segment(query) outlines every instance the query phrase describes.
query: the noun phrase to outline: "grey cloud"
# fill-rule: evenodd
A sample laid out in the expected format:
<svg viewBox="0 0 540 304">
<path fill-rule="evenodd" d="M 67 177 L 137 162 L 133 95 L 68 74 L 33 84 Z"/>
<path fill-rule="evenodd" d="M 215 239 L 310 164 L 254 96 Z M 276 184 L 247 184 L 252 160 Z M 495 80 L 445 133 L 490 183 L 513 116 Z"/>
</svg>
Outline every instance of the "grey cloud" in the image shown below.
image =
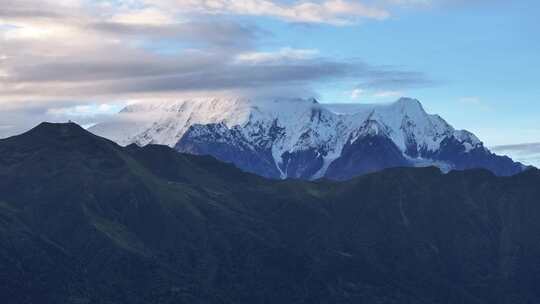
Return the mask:
<svg viewBox="0 0 540 304">
<path fill-rule="evenodd" d="M 524 143 L 526 144 L 505 145 L 496 146 L 492 148 L 495 151 L 513 151 L 529 153 L 539 153 L 540 155 L 540 143 Z"/>
<path fill-rule="evenodd" d="M 534 166 L 540 169 L 540 143 L 523 143 L 525 144 L 504 145 L 492 147 L 492 150 L 497 153 L 502 154 L 508 155 L 517 160 L 525 164 Z"/>
<path fill-rule="evenodd" d="M 0 18 L 26 18 L 30 19 L 49 18 L 54 18 L 56 19 L 65 17 L 66 12 L 62 10 L 57 6 L 50 6 L 49 3 L 42 3 L 42 5 L 37 4 L 35 1 L 23 0 L 2 0 L 2 4 L 0 6 Z"/>
<path fill-rule="evenodd" d="M 290 60 L 269 64 L 262 63 L 254 64 L 247 64 L 235 61 L 232 55 L 213 53 L 201 55 L 197 53 L 174 57 L 142 56 L 133 60 L 125 59 L 121 51 L 113 56 L 105 60 L 93 59 L 68 60 L 61 62 L 34 63 L 15 65 L 10 69 L 13 73 L 8 81 L 15 83 L 25 83 L 29 85 L 10 90 L 4 90 L 2 94 L 29 94 L 33 92 L 46 95 L 53 89 L 55 94 L 63 94 L 69 96 L 89 96 L 157 92 L 207 91 L 218 90 L 261 88 L 270 88 L 283 85 L 304 87 L 317 82 L 342 79 L 357 80 L 365 87 L 391 89 L 401 89 L 412 86 L 431 85 L 427 78 L 418 73 L 376 68 L 358 61 L 337 61 L 324 58 Z"/>
<path fill-rule="evenodd" d="M 52 11 L 36 9 L 34 8 L 23 9 L 14 7 L 9 7 L 9 5 L 4 5 L 4 3 L 0 9 L 0 17 L 17 18 L 30 18 L 34 19 L 41 18 L 63 18 L 63 15 Z"/>
<path fill-rule="evenodd" d="M 86 25 L 92 29 L 106 34 L 126 36 L 143 36 L 150 40 L 161 39 L 170 39 L 197 42 L 209 45 L 230 48 L 245 48 L 253 45 L 254 41 L 262 37 L 270 35 L 270 33 L 252 25 L 248 27 L 244 25 L 225 20 L 217 20 L 211 21 L 186 22 L 180 23 L 160 25 L 151 25 L 129 24 L 110 22 L 97 22 Z"/>
<path fill-rule="evenodd" d="M 118 50 L 114 52 L 111 48 L 111 55 L 102 59 L 98 58 L 106 54 L 96 54 L 94 58 L 69 58 L 62 61 L 52 61 L 28 58 L 25 62 L 17 62 L 7 69 L 9 76 L 8 80 L 12 82 L 78 82 L 114 80 L 129 79 L 147 77 L 165 76 L 181 72 L 186 73 L 195 72 L 221 62 L 216 56 L 212 55 L 195 54 L 180 56 L 173 58 L 169 56 L 159 56 L 143 53 Z"/>
<path fill-rule="evenodd" d="M 297 85 L 304 88 L 322 80 L 345 79 L 358 82 L 364 86 L 373 88 L 396 89 L 432 85 L 426 76 L 418 72 L 404 71 L 390 67 L 375 67 L 357 60 L 342 61 L 322 58 L 283 60 L 274 64 L 237 62 L 235 58 L 240 54 L 253 51 L 261 38 L 270 35 L 254 26 L 246 26 L 230 20 L 206 16 L 208 20 L 158 25 L 105 22 L 100 18 L 90 15 L 75 18 L 63 7 L 54 5 L 50 1 L 36 9 L 33 1 L 24 0 L 8 1 L 12 4 L 9 9 L 0 8 L 0 14 L 12 16 L 28 16 L 35 15 L 59 18 L 58 22 L 78 29 L 76 36 L 71 38 L 84 45 L 73 47 L 66 39 L 28 41 L 0 40 L 0 55 L 7 56 L 8 60 L 3 60 L 0 72 L 8 75 L 0 78 L 0 97 L 33 95 L 48 98 L 82 96 L 86 97 L 132 93 L 208 90 L 266 88 Z M 165 55 L 147 47 L 167 41 L 192 49 Z"/>
<path fill-rule="evenodd" d="M 18 0 L 7 0 L 9 5 L 0 5 L 0 17 L 34 21 L 39 18 L 36 26 L 57 25 L 67 26 L 67 36 L 31 40 L 5 39 L 0 34 L 0 135 L 15 132 L 19 125 L 29 126 L 42 120 L 68 119 L 66 117 L 50 116 L 46 111 L 50 108 L 88 103 L 94 100 L 114 100 L 198 91 L 202 92 L 231 90 L 273 95 L 313 92 L 312 88 L 322 81 L 346 80 L 353 81 L 370 88 L 399 89 L 423 86 L 430 86 L 434 83 L 424 74 L 389 66 L 373 66 L 357 59 L 339 60 L 328 58 L 290 58 L 268 62 L 243 62 L 237 59 L 239 55 L 255 52 L 263 39 L 272 34 L 251 25 L 247 25 L 228 19 L 205 15 L 204 22 L 194 19 L 179 23 L 151 25 L 108 22 L 87 12 L 77 10 L 73 12 L 53 4 L 52 0 L 41 6 L 35 6 L 36 1 Z M 165 54 L 151 48 L 162 43 L 179 48 Z M 93 117 L 79 122 L 88 124 Z"/>
<path fill-rule="evenodd" d="M 198 63 L 192 66 L 187 64 L 192 59 L 186 58 L 177 62 L 163 62 L 153 58 L 149 61 L 133 65 L 129 62 L 107 67 L 88 63 L 86 68 L 78 70 L 80 62 L 71 66 L 65 63 L 58 65 L 41 66 L 35 71 L 23 70 L 31 75 L 24 75 L 27 85 L 9 90 L 0 91 L 0 102 L 2 94 L 25 96 L 39 96 L 39 100 L 24 99 L 3 104 L 3 108 L 0 112 L 0 138 L 23 132 L 42 121 L 63 121 L 72 120 L 82 124 L 90 124 L 108 119 L 107 115 L 80 116 L 52 115 L 47 111 L 52 108 L 60 108 L 78 105 L 96 103 L 93 99 L 103 101 L 128 99 L 132 96 L 149 96 L 154 97 L 163 95 L 197 91 L 212 93 L 212 91 L 236 91 L 253 96 L 278 97 L 287 96 L 317 96 L 311 86 L 319 81 L 328 81 L 345 78 L 354 79 L 362 78 L 368 80 L 373 77 L 380 82 L 384 73 L 374 73 L 373 67 L 361 62 L 341 62 L 324 59 L 318 59 L 269 64 L 246 65 L 237 63 L 231 60 L 227 62 L 218 62 L 217 57 Z M 32 72 L 39 73 L 41 77 L 32 76 Z M 56 82 L 47 81 L 47 77 L 52 77 Z M 55 99 L 63 96 L 70 99 Z M 106 76 L 107 80 L 99 79 Z"/>
<path fill-rule="evenodd" d="M 415 71 L 405 71 L 397 70 L 391 67 L 380 67 L 382 68 L 370 69 L 364 72 L 365 79 L 359 85 L 360 88 L 391 90 L 398 90 L 414 88 L 431 87 L 437 84 L 436 82 L 423 73 Z"/>
<path fill-rule="evenodd" d="M 0 18 L 5 18 L 8 22 L 12 20 L 27 21 L 46 21 L 78 28 L 83 31 L 94 32 L 98 35 L 103 35 L 126 39 L 146 39 L 154 41 L 166 39 L 173 40 L 179 40 L 184 43 L 189 42 L 194 42 L 221 47 L 234 48 L 251 46 L 255 40 L 270 33 L 252 24 L 247 25 L 225 18 L 221 18 L 214 16 L 207 16 L 203 19 L 183 20 L 189 16 L 184 16 L 182 21 L 160 24 L 135 24 L 114 22 L 106 17 L 115 13 L 114 5 L 102 11 L 96 7 L 89 5 L 84 5 L 82 0 L 78 5 L 68 6 L 53 0 L 2 0 L 0 7 Z"/>
<path fill-rule="evenodd" d="M 143 92 L 150 91 L 207 90 L 239 89 L 255 87 L 271 87 L 276 85 L 293 84 L 301 85 L 311 81 L 317 81 L 339 77 L 345 77 L 353 74 L 354 69 L 354 65 L 344 63 L 332 62 L 310 62 L 310 63 L 287 65 L 254 65 L 250 66 L 234 65 L 213 66 L 211 69 L 193 73 L 182 73 L 149 79 L 142 79 L 131 82 L 123 82 L 117 85 L 113 84 L 109 87 L 111 91 L 119 89 L 124 92 L 135 91 L 139 91 Z"/>
</svg>

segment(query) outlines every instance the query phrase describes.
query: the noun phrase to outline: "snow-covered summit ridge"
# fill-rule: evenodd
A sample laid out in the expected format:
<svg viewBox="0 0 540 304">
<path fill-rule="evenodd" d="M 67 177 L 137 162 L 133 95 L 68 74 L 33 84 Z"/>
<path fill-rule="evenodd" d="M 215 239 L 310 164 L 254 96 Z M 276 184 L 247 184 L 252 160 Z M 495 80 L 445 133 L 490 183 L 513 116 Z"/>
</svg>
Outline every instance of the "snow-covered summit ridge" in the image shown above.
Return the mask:
<svg viewBox="0 0 540 304">
<path fill-rule="evenodd" d="M 277 123 L 291 138 L 285 141 L 298 141 L 301 134 L 311 128 L 317 131 L 317 135 L 324 137 L 344 136 L 348 138 L 351 133 L 361 127 L 367 119 L 376 121 L 388 131 L 388 135 L 402 151 L 406 151 L 408 142 L 414 140 L 420 149 L 431 151 L 436 150 L 444 138 L 453 135 L 470 149 L 482 144 L 479 139 L 470 132 L 456 130 L 439 116 L 427 114 L 422 105 L 417 99 L 401 98 L 394 103 L 384 104 L 359 105 L 350 113 L 340 113 L 332 109 L 332 105 L 320 104 L 314 99 L 291 99 L 257 100 L 246 98 L 195 98 L 177 101 L 156 103 L 139 103 L 126 106 L 119 114 L 119 119 L 97 125 L 91 129 L 95 133 L 108 137 L 123 145 L 134 143 L 144 145 L 152 143 L 174 146 L 192 125 L 222 123 L 229 128 L 236 126 L 251 126 Z M 123 126 L 114 126 L 121 121 Z M 303 142 L 310 145 L 317 142 Z M 117 128 L 122 128 L 123 132 L 118 132 Z"/>
<path fill-rule="evenodd" d="M 145 145 L 150 143 L 174 146 L 190 126 L 197 124 L 223 123 L 229 127 L 246 124 L 251 121 L 271 121 L 277 118 L 283 124 L 294 124 L 295 117 L 312 109 L 320 108 L 322 106 L 314 99 L 294 99 L 256 100 L 245 98 L 192 98 L 176 101 L 172 101 L 145 103 L 139 103 L 126 106 L 114 120 L 97 125 L 90 130 L 96 133 L 108 137 L 123 145 L 134 143 Z M 122 122 L 122 129 L 129 129 L 128 135 L 124 132 L 120 133 L 116 131 L 119 122 Z"/>
<path fill-rule="evenodd" d="M 256 99 L 230 97 L 226 98 L 195 98 L 169 102 L 132 104 L 123 109 L 116 119 L 91 128 L 92 132 L 111 139 L 122 145 L 134 143 L 139 145 L 154 144 L 162 144 L 174 147 L 186 136 L 200 144 L 219 143 L 228 145 L 244 151 L 248 150 L 270 155 L 282 178 L 289 177 L 290 155 L 314 151 L 314 157 L 322 163 L 313 178 L 324 176 L 325 171 L 332 162 L 341 156 L 344 146 L 362 138 L 370 136 L 380 136 L 390 139 L 407 158 L 422 159 L 437 152 L 444 140 L 450 139 L 460 144 L 465 152 L 483 147 L 482 142 L 470 132 L 462 130 L 456 130 L 438 115 L 427 114 L 419 100 L 408 98 L 401 98 L 395 102 L 387 104 L 364 104 L 349 108 L 347 112 L 337 110 L 332 105 L 321 104 L 315 99 Z"/>
</svg>

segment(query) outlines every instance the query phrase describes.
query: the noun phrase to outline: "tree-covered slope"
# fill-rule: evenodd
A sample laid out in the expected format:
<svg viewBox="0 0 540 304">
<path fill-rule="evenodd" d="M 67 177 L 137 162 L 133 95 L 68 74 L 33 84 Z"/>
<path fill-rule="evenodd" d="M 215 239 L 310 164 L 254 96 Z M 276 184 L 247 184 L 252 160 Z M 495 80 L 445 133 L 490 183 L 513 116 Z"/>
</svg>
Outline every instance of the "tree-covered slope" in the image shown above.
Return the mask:
<svg viewBox="0 0 540 304">
<path fill-rule="evenodd" d="M 123 147 L 91 134 L 74 124 L 42 124 L 27 133 L 0 141 L 0 296 L 4 303 L 534 303 L 540 301 L 540 233 L 540 171 L 531 170 L 512 177 L 497 177 L 485 170 L 443 173 L 434 168 L 392 169 L 343 182 L 272 181 L 246 173 L 212 158 L 180 154 L 165 146 Z"/>
</svg>

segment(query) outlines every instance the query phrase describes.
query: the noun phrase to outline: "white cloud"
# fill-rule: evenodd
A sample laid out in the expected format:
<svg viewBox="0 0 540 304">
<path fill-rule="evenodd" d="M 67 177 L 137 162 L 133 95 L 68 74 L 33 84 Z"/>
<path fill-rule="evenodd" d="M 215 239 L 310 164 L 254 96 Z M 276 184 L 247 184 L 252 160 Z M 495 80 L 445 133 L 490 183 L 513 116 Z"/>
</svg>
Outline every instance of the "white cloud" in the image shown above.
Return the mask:
<svg viewBox="0 0 540 304">
<path fill-rule="evenodd" d="M 378 92 L 373 93 L 373 97 L 378 98 L 392 98 L 399 97 L 404 95 L 403 92 L 399 91 L 382 91 Z"/>
<path fill-rule="evenodd" d="M 260 64 L 277 63 L 285 61 L 290 61 L 305 60 L 312 59 L 319 55 L 319 51 L 314 49 L 295 49 L 287 47 L 279 50 L 275 52 L 251 52 L 241 53 L 236 56 L 236 61 L 240 63 L 256 64 Z"/>
<path fill-rule="evenodd" d="M 458 102 L 462 104 L 463 106 L 472 107 L 485 111 L 491 111 L 492 109 L 491 105 L 486 102 L 481 98 L 476 96 L 465 96 L 467 97 L 462 97 L 458 99 Z"/>
<path fill-rule="evenodd" d="M 398 5 L 405 6 L 415 6 L 420 5 L 424 6 L 428 5 L 432 5 L 434 1 L 436 2 L 437 0 L 382 0 L 381 3 Z"/>
<path fill-rule="evenodd" d="M 124 24 L 137 25 L 164 25 L 178 23 L 178 20 L 173 16 L 169 14 L 162 10 L 155 8 L 146 8 L 142 9 L 136 10 L 131 10 L 113 15 L 110 19 L 111 22 L 115 22 Z"/>
<path fill-rule="evenodd" d="M 105 104 L 92 104 L 78 105 L 70 107 L 52 108 L 47 110 L 46 114 L 57 116 L 75 117 L 84 116 L 110 115 L 118 113 L 126 104 L 117 104 L 113 105 L 104 103 Z"/>
<path fill-rule="evenodd" d="M 350 95 L 350 98 L 354 100 L 355 100 L 359 98 L 360 98 L 360 96 L 364 94 L 364 90 L 358 88 L 353 90 L 352 91 Z"/>
<path fill-rule="evenodd" d="M 468 96 L 466 97 L 462 97 L 458 99 L 459 102 L 465 104 L 471 104 L 478 105 L 482 103 L 481 99 L 479 97 L 473 96 Z"/>
<path fill-rule="evenodd" d="M 293 22 L 310 23 L 324 23 L 338 25 L 343 25 L 352 23 L 361 18 L 382 20 L 389 17 L 390 13 L 385 9 L 374 6 L 370 6 L 362 3 L 364 1 L 340 0 L 310 1 L 295 1 L 289 4 L 276 1 L 264 0 L 162 0 L 157 3 L 163 6 L 180 11 L 186 11 L 207 14 L 229 14 L 274 17 Z M 147 1 L 148 4 L 156 3 L 153 1 Z"/>
</svg>

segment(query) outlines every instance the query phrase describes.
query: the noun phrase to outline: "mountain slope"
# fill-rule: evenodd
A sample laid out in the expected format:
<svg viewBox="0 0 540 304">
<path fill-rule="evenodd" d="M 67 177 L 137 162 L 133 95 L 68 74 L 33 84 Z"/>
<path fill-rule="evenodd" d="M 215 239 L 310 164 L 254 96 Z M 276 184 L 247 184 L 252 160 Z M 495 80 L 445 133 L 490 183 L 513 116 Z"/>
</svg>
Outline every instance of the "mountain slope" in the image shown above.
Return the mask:
<svg viewBox="0 0 540 304">
<path fill-rule="evenodd" d="M 439 116 L 427 114 L 420 103 L 413 99 L 403 98 L 392 104 L 384 105 L 361 105 L 348 114 L 340 114 L 313 99 L 253 100 L 237 98 L 218 99 L 194 99 L 162 104 L 137 104 L 126 107 L 115 120 L 95 126 L 91 131 L 124 145 L 135 143 L 139 145 L 154 144 L 165 144 L 181 152 L 203 155 L 211 155 L 223 161 L 230 162 L 246 171 L 273 178 L 290 178 L 315 179 L 323 177 L 345 179 L 390 167 L 401 166 L 437 166 L 446 171 L 456 169 L 484 168 L 503 176 L 512 175 L 523 171 L 524 167 L 508 158 L 495 155 L 485 148 L 480 140 L 470 132 L 456 130 Z M 383 146 L 368 149 L 362 148 L 366 145 L 379 143 Z M 371 141 L 374 131 L 380 139 L 376 142 Z"/>
<path fill-rule="evenodd" d="M 43 124 L 25 134 L 0 141 L 0 277 L 0 296 L 4 303 L 368 303 L 534 303 L 540 301 L 537 287 L 540 282 L 540 190 L 540 170 L 530 170 L 512 177 L 499 177 L 482 170 L 454 172 L 445 175 L 435 168 L 392 169 L 342 182 L 275 181 L 248 174 L 210 157 L 181 154 L 165 146 L 123 147 L 91 134 L 74 124 Z"/>
</svg>

